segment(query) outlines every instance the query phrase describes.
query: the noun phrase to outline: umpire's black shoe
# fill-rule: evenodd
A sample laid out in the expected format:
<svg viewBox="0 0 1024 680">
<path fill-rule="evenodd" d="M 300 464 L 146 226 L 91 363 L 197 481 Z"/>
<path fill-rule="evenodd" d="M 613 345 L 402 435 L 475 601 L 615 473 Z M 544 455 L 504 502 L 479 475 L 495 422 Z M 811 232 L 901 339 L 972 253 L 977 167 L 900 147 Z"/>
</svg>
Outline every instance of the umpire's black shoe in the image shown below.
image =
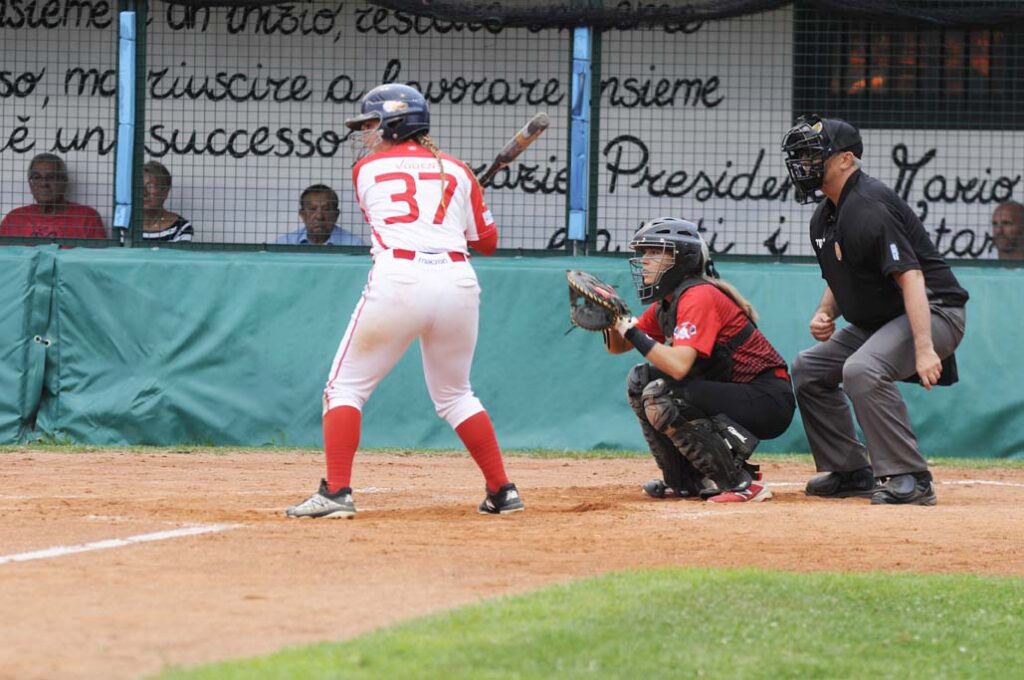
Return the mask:
<svg viewBox="0 0 1024 680">
<path fill-rule="evenodd" d="M 930 472 L 896 475 L 891 477 L 872 495 L 871 504 L 906 504 L 932 506 L 938 504 Z"/>
<path fill-rule="evenodd" d="M 806 495 L 836 498 L 857 497 L 871 497 L 878 488 L 872 468 L 868 466 L 857 470 L 840 472 L 831 472 L 811 478 L 806 485 L 805 490 Z"/>
</svg>

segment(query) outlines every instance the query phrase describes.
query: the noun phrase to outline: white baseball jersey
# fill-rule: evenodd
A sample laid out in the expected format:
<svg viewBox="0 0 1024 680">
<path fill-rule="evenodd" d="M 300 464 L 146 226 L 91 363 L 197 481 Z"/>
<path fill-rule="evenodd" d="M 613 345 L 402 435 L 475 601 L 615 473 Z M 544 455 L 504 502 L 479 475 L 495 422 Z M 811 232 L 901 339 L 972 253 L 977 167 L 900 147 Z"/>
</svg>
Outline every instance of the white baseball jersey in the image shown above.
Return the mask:
<svg viewBox="0 0 1024 680">
<path fill-rule="evenodd" d="M 467 241 L 476 241 L 489 236 L 496 228 L 492 217 L 484 202 L 482 190 L 472 171 L 462 161 L 442 153 L 443 177 L 437 160 L 429 150 L 415 143 L 405 142 L 364 158 L 354 167 L 353 174 L 356 195 L 365 218 L 372 230 L 372 252 L 374 256 L 389 248 L 423 252 L 467 252 Z"/>
</svg>

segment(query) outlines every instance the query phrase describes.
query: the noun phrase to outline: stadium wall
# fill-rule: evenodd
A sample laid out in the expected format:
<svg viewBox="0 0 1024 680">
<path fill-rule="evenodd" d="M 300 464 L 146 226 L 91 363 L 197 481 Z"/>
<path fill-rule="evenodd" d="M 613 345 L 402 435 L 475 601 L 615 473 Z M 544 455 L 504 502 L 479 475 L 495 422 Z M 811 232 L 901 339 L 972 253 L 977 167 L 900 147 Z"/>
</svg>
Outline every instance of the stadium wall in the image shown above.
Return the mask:
<svg viewBox="0 0 1024 680">
<path fill-rule="evenodd" d="M 322 255 L 263 252 L 231 254 L 152 249 L 75 249 L 0 247 L 0 284 L 7 293 L 0 304 L 0 441 L 9 444 L 42 437 L 93 445 L 179 445 L 320 446 L 321 393 L 333 354 L 362 289 L 371 262 L 366 255 Z M 643 449 L 644 443 L 624 398 L 624 377 L 638 355 L 607 356 L 597 335 L 568 329 L 564 269 L 585 268 L 618 286 L 636 304 L 626 262 L 615 257 L 478 259 L 475 263 L 483 290 L 480 337 L 473 373 L 474 388 L 491 412 L 503 447 L 581 450 L 603 447 Z M 956 272 L 973 297 L 968 307 L 968 332 L 958 356 L 962 382 L 927 393 L 915 385 L 902 385 L 923 450 L 930 456 L 1024 457 L 1024 398 L 1016 353 L 1009 350 L 1007 310 L 1015 310 L 1017 269 L 961 268 Z M 761 327 L 789 361 L 812 342 L 806 326 L 823 285 L 815 265 L 726 262 L 720 269 L 748 295 L 762 315 Z M 411 349 L 366 405 L 363 447 L 458 448 L 458 441 L 445 422 L 435 416 L 424 385 L 418 352 Z M 764 452 L 802 452 L 808 447 L 798 419 L 781 438 L 761 445 Z"/>
</svg>

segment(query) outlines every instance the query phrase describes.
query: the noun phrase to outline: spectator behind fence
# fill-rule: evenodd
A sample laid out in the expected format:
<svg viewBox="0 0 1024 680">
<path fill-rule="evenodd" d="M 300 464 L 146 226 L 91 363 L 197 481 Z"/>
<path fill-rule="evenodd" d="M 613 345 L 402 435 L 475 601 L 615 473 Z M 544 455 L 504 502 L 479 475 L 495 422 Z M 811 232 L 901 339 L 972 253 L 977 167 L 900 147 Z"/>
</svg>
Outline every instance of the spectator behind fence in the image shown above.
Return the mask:
<svg viewBox="0 0 1024 680">
<path fill-rule="evenodd" d="M 67 167 L 62 159 L 54 154 L 44 153 L 35 156 L 30 162 L 28 169 L 28 184 L 35 203 L 14 209 L 0 223 L 0 236 L 47 238 L 61 238 L 104 239 L 108 237 L 100 215 L 91 207 L 71 202 L 66 199 L 69 182 Z"/>
<path fill-rule="evenodd" d="M 1024 260 L 1024 205 L 1016 201 L 1007 201 L 998 205 L 992 214 L 992 233 L 993 245 L 999 260 Z"/>
<path fill-rule="evenodd" d="M 163 207 L 172 186 L 172 177 L 167 168 L 159 162 L 149 161 L 143 167 L 143 242 L 155 241 L 174 242 L 191 241 L 193 237 L 193 226 L 189 220 L 175 213 L 168 211 Z"/>
<path fill-rule="evenodd" d="M 315 184 L 305 189 L 300 196 L 300 207 L 299 214 L 304 226 L 281 236 L 275 242 L 279 245 L 315 245 L 360 246 L 365 244 L 361 237 L 342 228 L 336 223 L 340 213 L 338 194 L 328 186 L 323 184 Z"/>
</svg>

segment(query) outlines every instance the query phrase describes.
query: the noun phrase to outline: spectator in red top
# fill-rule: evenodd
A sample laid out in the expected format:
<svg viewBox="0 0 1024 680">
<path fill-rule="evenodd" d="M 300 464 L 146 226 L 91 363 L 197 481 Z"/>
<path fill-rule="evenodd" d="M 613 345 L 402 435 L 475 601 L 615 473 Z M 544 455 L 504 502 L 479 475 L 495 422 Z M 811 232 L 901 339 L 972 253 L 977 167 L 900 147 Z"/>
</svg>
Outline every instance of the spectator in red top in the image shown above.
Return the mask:
<svg viewBox="0 0 1024 680">
<path fill-rule="evenodd" d="M 28 181 L 35 203 L 14 209 L 0 223 L 0 236 L 47 238 L 62 238 L 103 239 L 107 237 L 106 230 L 98 213 L 91 207 L 70 202 L 66 198 L 68 186 L 68 173 L 64 161 L 54 154 L 45 153 L 34 156 L 29 166 Z"/>
<path fill-rule="evenodd" d="M 632 368 L 627 381 L 627 396 L 664 478 L 647 481 L 643 490 L 652 497 L 701 497 L 713 502 L 755 502 L 770 498 L 771 492 L 762 483 L 757 467 L 746 463 L 760 439 L 776 438 L 788 428 L 796 406 L 785 361 L 755 325 L 757 314 L 747 300 L 731 285 L 718 278 L 708 248 L 694 223 L 666 216 L 641 224 L 630 245 L 638 256 L 630 260 L 638 295 L 642 303 L 652 303 L 640 318 L 622 319 L 604 335 L 607 350 L 615 355 L 635 348 L 647 361 Z"/>
</svg>

